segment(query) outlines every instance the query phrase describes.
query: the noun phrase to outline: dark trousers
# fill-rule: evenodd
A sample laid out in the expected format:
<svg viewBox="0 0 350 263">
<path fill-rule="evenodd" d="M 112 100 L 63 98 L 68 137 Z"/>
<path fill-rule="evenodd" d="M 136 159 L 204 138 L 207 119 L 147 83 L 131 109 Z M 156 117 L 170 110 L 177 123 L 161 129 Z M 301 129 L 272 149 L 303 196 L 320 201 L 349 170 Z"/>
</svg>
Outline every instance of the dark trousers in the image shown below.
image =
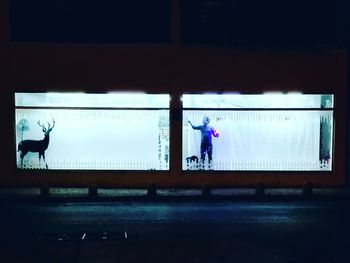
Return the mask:
<svg viewBox="0 0 350 263">
<path fill-rule="evenodd" d="M 210 143 L 201 143 L 200 151 L 201 153 L 201 161 L 204 162 L 206 153 L 208 154 L 208 156 L 209 164 L 212 160 L 213 145 Z"/>
</svg>

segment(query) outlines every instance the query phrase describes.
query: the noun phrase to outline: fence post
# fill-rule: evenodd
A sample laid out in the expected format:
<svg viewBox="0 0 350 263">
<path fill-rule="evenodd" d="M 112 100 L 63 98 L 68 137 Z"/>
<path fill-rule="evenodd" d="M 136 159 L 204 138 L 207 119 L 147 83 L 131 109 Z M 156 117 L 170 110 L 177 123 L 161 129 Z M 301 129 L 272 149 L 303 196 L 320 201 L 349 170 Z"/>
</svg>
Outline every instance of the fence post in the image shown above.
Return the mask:
<svg viewBox="0 0 350 263">
<path fill-rule="evenodd" d="M 41 198 L 49 198 L 49 187 L 47 186 L 41 186 L 40 189 L 40 194 Z"/>
<path fill-rule="evenodd" d="M 91 185 L 88 189 L 88 194 L 90 198 L 93 198 L 98 196 L 98 190 L 96 186 L 95 185 Z"/>
<path fill-rule="evenodd" d="M 157 195 L 157 187 L 156 183 L 152 182 L 151 181 L 148 185 L 147 192 L 147 196 L 150 198 L 155 198 Z"/>
<path fill-rule="evenodd" d="M 201 196 L 206 198 L 211 196 L 211 190 L 210 186 L 206 183 L 203 183 L 202 187 L 201 188 Z"/>
<path fill-rule="evenodd" d="M 260 182 L 258 182 L 257 184 L 256 182 L 255 189 L 255 196 L 261 198 L 265 196 L 265 187 L 264 183 Z"/>
<path fill-rule="evenodd" d="M 303 196 L 307 198 L 311 197 L 313 194 L 313 186 L 312 182 L 308 181 L 305 181 L 303 184 Z"/>
</svg>

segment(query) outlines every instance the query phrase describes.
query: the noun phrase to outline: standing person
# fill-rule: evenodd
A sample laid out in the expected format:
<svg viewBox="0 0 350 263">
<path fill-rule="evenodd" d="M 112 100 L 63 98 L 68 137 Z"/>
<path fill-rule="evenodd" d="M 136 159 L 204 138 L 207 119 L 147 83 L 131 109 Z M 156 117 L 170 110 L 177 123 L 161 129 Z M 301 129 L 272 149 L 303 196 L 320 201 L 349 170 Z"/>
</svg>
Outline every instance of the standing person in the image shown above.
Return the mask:
<svg viewBox="0 0 350 263">
<path fill-rule="evenodd" d="M 201 144 L 200 148 L 201 158 L 201 169 L 205 168 L 204 167 L 205 155 L 208 154 L 208 162 L 209 168 L 211 168 L 212 154 L 213 153 L 212 136 L 217 137 L 215 138 L 219 137 L 219 132 L 216 131 L 212 126 L 208 125 L 210 121 L 209 117 L 204 117 L 202 123 L 203 121 L 203 125 L 194 126 L 191 122 L 192 121 L 188 121 L 192 128 L 196 130 L 200 130 L 201 132 Z"/>
</svg>

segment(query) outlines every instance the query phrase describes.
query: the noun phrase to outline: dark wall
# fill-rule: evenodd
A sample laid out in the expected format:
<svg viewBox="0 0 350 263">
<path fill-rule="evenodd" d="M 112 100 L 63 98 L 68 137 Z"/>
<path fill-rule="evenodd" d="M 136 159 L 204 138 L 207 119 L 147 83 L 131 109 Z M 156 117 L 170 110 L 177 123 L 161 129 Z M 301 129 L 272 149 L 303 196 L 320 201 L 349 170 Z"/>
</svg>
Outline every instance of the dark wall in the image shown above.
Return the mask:
<svg viewBox="0 0 350 263">
<path fill-rule="evenodd" d="M 319 49 L 292 51 L 271 50 L 267 51 L 248 50 L 240 51 L 234 48 L 200 47 L 181 46 L 177 43 L 159 44 L 96 44 L 19 42 L 11 41 L 10 34 L 8 1 L 0 1 L 0 78 L 2 123 L 0 133 L 3 139 L 0 162 L 1 172 L 0 179 L 3 184 L 38 184 L 42 183 L 63 184 L 82 184 L 133 185 L 143 185 L 147 182 L 143 175 L 127 181 L 125 177 L 118 179 L 108 174 L 97 178 L 93 173 L 82 179 L 73 174 L 59 178 L 54 176 L 42 177 L 24 175 L 15 171 L 14 166 L 13 121 L 13 92 L 18 91 L 78 91 L 95 92 L 140 90 L 150 92 L 171 92 L 173 100 L 172 109 L 179 107 L 179 97 L 182 93 L 210 91 L 216 92 L 227 91 L 238 91 L 244 93 L 254 93 L 268 91 L 299 91 L 307 93 L 336 93 L 336 160 L 334 173 L 331 179 L 322 177 L 319 181 L 319 185 L 342 185 L 345 174 L 345 159 L 347 76 L 347 55 L 343 49 Z M 299 185 L 304 180 L 309 179 L 316 180 L 317 174 L 307 175 L 298 179 L 286 176 L 282 180 L 274 175 L 253 175 L 249 177 L 238 176 L 227 178 L 220 176 L 215 178 L 188 176 L 185 180 L 181 174 L 179 146 L 172 147 L 172 164 L 171 178 L 158 181 L 159 184 L 176 186 L 187 185 L 198 185 L 205 180 L 218 185 L 248 185 L 258 180 L 262 180 L 275 185 L 290 181 L 289 185 Z M 172 126 L 172 145 L 180 145 L 180 126 L 177 119 Z M 153 181 L 159 180 L 154 176 Z"/>
</svg>

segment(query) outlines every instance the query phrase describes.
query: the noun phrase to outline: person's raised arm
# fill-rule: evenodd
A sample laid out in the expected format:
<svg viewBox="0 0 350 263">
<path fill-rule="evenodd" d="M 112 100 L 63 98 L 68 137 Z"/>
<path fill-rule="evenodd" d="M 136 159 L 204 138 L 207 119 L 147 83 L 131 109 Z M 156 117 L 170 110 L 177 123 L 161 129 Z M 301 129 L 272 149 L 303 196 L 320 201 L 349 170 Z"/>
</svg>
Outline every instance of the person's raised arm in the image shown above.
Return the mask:
<svg viewBox="0 0 350 263">
<path fill-rule="evenodd" d="M 188 122 L 191 126 L 193 129 L 200 130 L 200 126 L 195 126 L 190 122 L 192 121 L 188 121 Z"/>
</svg>

